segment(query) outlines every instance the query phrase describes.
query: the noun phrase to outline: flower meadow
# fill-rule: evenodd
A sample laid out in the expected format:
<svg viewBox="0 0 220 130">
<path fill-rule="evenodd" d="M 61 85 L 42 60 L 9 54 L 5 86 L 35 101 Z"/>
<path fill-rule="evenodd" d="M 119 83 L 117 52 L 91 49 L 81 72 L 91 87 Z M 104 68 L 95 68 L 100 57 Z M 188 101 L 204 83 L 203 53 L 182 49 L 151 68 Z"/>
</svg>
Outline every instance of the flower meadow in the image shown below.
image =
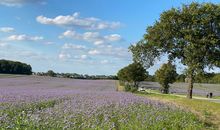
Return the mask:
<svg viewBox="0 0 220 130">
<path fill-rule="evenodd" d="M 130 93 L 120 92 L 115 91 L 115 81 L 105 80 L 79 80 L 43 77 L 39 77 L 29 76 L 30 77 L 8 78 L 0 78 L 0 127 L 2 130 L 7 129 L 48 130 L 46 129 L 55 130 L 100 130 L 140 130 L 144 129 L 151 130 L 170 130 L 172 129 L 177 130 L 184 129 L 189 130 L 204 129 L 205 127 L 203 123 L 199 121 L 197 117 L 191 113 L 170 105 L 165 104 L 142 97 L 136 96 Z"/>
</svg>

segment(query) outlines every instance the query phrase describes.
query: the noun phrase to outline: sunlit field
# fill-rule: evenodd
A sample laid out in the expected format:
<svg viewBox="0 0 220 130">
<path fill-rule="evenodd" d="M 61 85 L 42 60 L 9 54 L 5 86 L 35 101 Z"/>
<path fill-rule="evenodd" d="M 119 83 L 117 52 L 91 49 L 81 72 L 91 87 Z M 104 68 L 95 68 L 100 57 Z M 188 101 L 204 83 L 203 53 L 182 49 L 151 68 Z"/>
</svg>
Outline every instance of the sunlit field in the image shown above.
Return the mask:
<svg viewBox="0 0 220 130">
<path fill-rule="evenodd" d="M 193 94 L 197 96 L 201 96 L 206 97 L 206 94 L 212 92 L 214 97 L 216 96 L 219 97 L 220 95 L 220 84 L 209 84 L 199 83 L 195 83 L 194 86 Z M 187 83 L 173 83 L 175 84 L 170 84 L 171 88 L 170 86 L 170 93 L 177 94 L 185 94 L 187 93 L 187 89 L 188 85 Z M 156 82 L 143 82 L 142 81 L 141 86 L 148 89 L 156 90 L 159 90 L 160 86 L 160 84 Z"/>
<path fill-rule="evenodd" d="M 201 121 L 193 114 L 172 105 L 167 105 L 158 101 L 151 100 L 147 98 L 136 96 L 130 93 L 120 92 L 115 91 L 116 82 L 112 80 L 79 80 L 56 78 L 30 76 L 25 77 L 7 78 L 0 78 L 0 101 L 1 105 L 0 110 L 0 128 L 3 129 L 78 129 L 152 129 L 202 129 L 206 128 L 205 124 Z"/>
</svg>

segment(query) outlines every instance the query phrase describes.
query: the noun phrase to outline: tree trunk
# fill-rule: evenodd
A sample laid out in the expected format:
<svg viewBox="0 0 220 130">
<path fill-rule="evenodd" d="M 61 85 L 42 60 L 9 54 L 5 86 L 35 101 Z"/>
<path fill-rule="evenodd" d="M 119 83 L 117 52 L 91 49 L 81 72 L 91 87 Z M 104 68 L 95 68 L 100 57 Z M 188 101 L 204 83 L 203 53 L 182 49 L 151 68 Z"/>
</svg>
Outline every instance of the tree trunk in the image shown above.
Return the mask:
<svg viewBox="0 0 220 130">
<path fill-rule="evenodd" d="M 193 85 L 194 81 L 193 80 L 193 72 L 190 72 L 188 79 L 188 87 L 187 98 L 192 99 Z"/>
<path fill-rule="evenodd" d="M 139 82 L 134 82 L 134 87 L 137 88 L 139 87 Z"/>
</svg>

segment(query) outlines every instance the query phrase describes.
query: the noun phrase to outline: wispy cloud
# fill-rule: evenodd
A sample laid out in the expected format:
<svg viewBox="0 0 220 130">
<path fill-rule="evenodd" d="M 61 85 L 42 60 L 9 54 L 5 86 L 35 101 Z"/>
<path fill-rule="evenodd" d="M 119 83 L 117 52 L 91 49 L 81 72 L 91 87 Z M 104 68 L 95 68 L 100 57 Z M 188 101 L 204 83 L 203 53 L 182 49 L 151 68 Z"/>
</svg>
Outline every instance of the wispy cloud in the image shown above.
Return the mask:
<svg viewBox="0 0 220 130">
<path fill-rule="evenodd" d="M 85 29 L 96 30 L 111 29 L 115 29 L 120 27 L 123 25 L 119 22 L 112 22 L 104 21 L 98 18 L 91 17 L 85 18 L 79 16 L 81 15 L 77 12 L 72 15 L 65 15 L 67 16 L 60 15 L 53 18 L 49 18 L 42 15 L 37 17 L 36 19 L 39 23 L 43 24 L 52 25 L 62 26 L 73 27 L 77 27 Z"/>
<path fill-rule="evenodd" d="M 7 33 L 15 31 L 15 29 L 11 27 L 1 27 L 0 29 L 0 33 L 1 32 Z"/>
<path fill-rule="evenodd" d="M 21 35 L 12 35 L 6 38 L 8 39 L 5 40 L 10 41 L 39 41 L 45 39 L 41 36 L 30 36 L 23 34 Z"/>
<path fill-rule="evenodd" d="M 91 50 L 87 53 L 91 55 L 96 55 L 101 54 L 101 52 L 95 49 Z"/>
<path fill-rule="evenodd" d="M 69 43 L 65 43 L 62 47 L 62 49 L 67 49 L 80 50 L 85 50 L 86 48 L 86 46 L 82 45 L 78 45 Z"/>
<path fill-rule="evenodd" d="M 70 38 L 72 39 L 84 41 L 93 43 L 95 45 L 102 45 L 106 43 L 118 42 L 122 40 L 122 37 L 118 34 L 114 34 L 103 36 L 98 32 L 86 32 L 81 34 L 76 32 L 77 31 L 68 30 L 63 33 L 63 34 L 58 37 L 61 38 Z"/>
<path fill-rule="evenodd" d="M 17 6 L 15 7 L 17 7 L 21 6 L 25 4 L 36 3 L 44 4 L 47 2 L 44 0 L 0 0 L 0 5 L 8 6 L 13 7 Z"/>
</svg>

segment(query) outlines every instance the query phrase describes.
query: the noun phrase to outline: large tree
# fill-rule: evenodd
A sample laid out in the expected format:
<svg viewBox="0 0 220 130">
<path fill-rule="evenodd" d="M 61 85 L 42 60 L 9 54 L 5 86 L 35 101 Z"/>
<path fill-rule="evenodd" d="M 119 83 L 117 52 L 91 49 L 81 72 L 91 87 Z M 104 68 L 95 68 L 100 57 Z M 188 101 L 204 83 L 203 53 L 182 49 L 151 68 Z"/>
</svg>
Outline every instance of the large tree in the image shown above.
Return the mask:
<svg viewBox="0 0 220 130">
<path fill-rule="evenodd" d="M 201 4 L 197 3 L 192 3 L 189 5 L 182 5 L 182 8 L 173 8 L 169 10 L 164 12 L 160 15 L 160 19 L 152 26 L 148 27 L 143 39 L 135 45 L 132 45 L 130 48 L 133 54 L 134 60 L 140 62 L 148 67 L 153 65 L 155 59 L 163 54 L 167 54 L 170 60 L 180 59 L 181 63 L 187 66 L 187 75 L 189 84 L 187 97 L 192 99 L 192 92 L 193 88 L 194 78 L 197 73 L 203 72 L 205 68 L 220 67 L 220 5 L 216 5 L 211 3 L 205 3 Z"/>
</svg>

